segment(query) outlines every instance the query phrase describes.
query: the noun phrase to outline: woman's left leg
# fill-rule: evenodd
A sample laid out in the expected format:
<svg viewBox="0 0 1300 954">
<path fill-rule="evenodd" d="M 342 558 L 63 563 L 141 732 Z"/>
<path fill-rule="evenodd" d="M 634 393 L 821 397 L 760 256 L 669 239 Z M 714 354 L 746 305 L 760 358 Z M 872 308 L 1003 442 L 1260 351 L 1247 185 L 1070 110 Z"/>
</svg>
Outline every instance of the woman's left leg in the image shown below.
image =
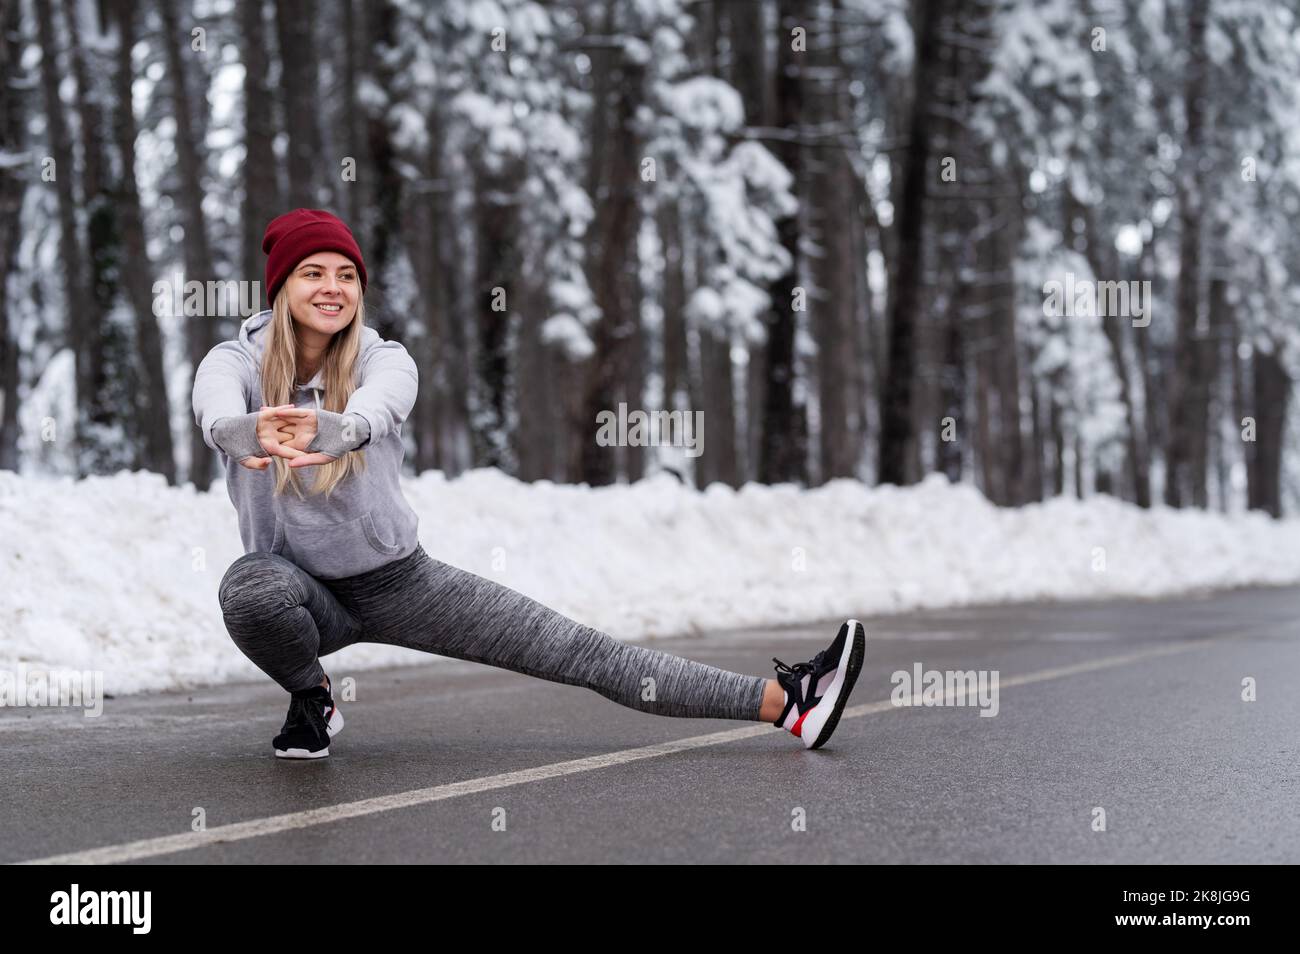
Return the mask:
<svg viewBox="0 0 1300 954">
<path fill-rule="evenodd" d="M 650 713 L 677 717 L 758 720 L 769 679 L 724 670 L 664 652 L 622 642 L 572 619 L 508 587 L 432 558 L 419 546 L 412 555 L 358 577 L 323 581 L 345 604 L 353 607 L 365 624 L 366 641 L 388 643 L 504 668 L 552 681 L 589 688 L 622 705 Z"/>
</svg>

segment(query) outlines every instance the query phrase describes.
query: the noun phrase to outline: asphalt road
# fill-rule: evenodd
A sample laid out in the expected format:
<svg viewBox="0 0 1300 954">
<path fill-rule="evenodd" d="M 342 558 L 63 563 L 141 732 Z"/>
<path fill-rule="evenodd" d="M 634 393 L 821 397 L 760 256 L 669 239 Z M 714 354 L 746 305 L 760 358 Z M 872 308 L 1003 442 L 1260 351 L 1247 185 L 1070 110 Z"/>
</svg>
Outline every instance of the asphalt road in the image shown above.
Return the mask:
<svg viewBox="0 0 1300 954">
<path fill-rule="evenodd" d="M 1300 589 L 1243 590 L 1161 603 L 1060 604 L 961 610 L 869 621 L 865 667 L 834 738 L 818 752 L 768 724 L 658 717 L 621 707 L 594 692 L 449 659 L 418 667 L 330 675 L 357 678 L 358 700 L 343 705 L 346 726 L 320 761 L 288 762 L 274 758 L 269 742 L 284 718 L 286 695 L 270 682 L 111 699 L 98 719 L 73 710 L 0 708 L 0 861 L 158 863 L 573 862 L 850 862 L 1247 863 L 1300 861 L 1300 622 Z M 836 625 L 826 624 L 653 642 L 658 648 L 738 671 L 771 674 L 770 657 L 804 660 L 830 641 Z M 925 669 L 998 671 L 998 715 L 982 718 L 976 706 L 894 706 L 891 675 L 919 664 Z M 1256 679 L 1257 700 L 1241 699 L 1245 677 Z M 204 811 L 205 831 L 190 830 L 196 808 Z"/>
</svg>

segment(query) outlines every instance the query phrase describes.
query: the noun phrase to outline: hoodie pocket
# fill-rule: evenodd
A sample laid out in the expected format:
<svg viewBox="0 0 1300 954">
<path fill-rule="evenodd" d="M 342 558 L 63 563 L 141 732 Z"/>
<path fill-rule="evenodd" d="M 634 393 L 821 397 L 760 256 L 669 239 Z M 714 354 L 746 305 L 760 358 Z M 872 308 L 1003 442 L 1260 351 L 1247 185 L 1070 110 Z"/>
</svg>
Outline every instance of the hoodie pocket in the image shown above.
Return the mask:
<svg viewBox="0 0 1300 954">
<path fill-rule="evenodd" d="M 402 548 L 400 542 L 388 543 L 380 535 L 373 518 L 373 512 L 367 512 L 361 519 L 362 526 L 368 541 L 378 552 L 388 555 L 398 554 Z"/>
<path fill-rule="evenodd" d="M 358 518 L 341 523 L 319 526 L 296 525 L 285 522 L 281 524 L 283 539 L 294 562 L 312 575 L 327 578 L 335 578 L 354 574 L 374 563 L 374 554 L 394 555 L 400 551 L 400 545 L 390 545 L 379 537 L 369 512 Z"/>
</svg>

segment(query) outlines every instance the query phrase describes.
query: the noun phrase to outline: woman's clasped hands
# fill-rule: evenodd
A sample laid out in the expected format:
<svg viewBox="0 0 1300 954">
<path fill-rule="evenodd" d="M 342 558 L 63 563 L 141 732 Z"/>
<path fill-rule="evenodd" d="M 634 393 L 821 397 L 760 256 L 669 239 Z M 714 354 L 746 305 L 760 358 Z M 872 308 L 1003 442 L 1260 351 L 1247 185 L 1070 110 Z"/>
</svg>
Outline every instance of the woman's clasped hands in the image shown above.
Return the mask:
<svg viewBox="0 0 1300 954">
<path fill-rule="evenodd" d="M 318 452 L 308 452 L 307 448 L 317 435 L 317 417 L 314 409 L 287 404 L 274 407 L 261 406 L 257 422 L 257 436 L 260 444 L 273 457 L 248 457 L 239 462 L 250 469 L 263 470 L 270 466 L 272 458 L 276 456 L 288 459 L 290 467 L 303 467 L 328 463 L 337 458 Z"/>
</svg>

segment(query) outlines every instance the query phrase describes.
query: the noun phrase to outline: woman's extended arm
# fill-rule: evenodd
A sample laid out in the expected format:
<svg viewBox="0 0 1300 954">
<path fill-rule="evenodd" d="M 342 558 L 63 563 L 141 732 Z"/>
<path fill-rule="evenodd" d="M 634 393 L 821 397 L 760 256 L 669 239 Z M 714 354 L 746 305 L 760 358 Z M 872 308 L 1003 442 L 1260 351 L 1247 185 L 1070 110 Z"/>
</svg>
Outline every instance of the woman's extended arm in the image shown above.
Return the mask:
<svg viewBox="0 0 1300 954">
<path fill-rule="evenodd" d="M 306 449 L 310 452 L 320 452 L 334 458 L 356 449 L 368 442 L 370 436 L 369 423 L 358 413 L 338 413 L 319 409 L 315 411 L 316 427 L 316 436 Z"/>
<path fill-rule="evenodd" d="M 295 440 L 306 439 L 307 455 L 290 462 L 292 467 L 314 466 L 361 448 L 391 433 L 406 419 L 414 405 L 418 388 L 418 372 L 415 363 L 399 342 L 386 341 L 375 346 L 366 353 L 359 372 L 360 386 L 351 395 L 343 413 L 305 408 L 288 411 L 283 416 L 295 434 Z"/>
<path fill-rule="evenodd" d="M 391 433 L 407 418 L 415 404 L 418 387 L 418 372 L 416 364 L 402 345 L 395 341 L 383 341 L 366 352 L 359 373 L 360 385 L 348 400 L 343 416 L 354 414 L 362 418 L 369 433 L 356 447 L 362 447 L 379 440 Z"/>
<path fill-rule="evenodd" d="M 220 418 L 213 423 L 212 432 L 213 438 L 222 450 L 233 460 L 238 462 L 248 457 L 270 457 L 270 453 L 262 446 L 258 438 L 258 424 L 259 412 L 250 412 L 246 414 Z"/>
<path fill-rule="evenodd" d="M 246 411 L 251 385 L 252 364 L 237 342 L 229 341 L 216 345 L 201 362 L 195 375 L 192 400 L 196 423 L 200 426 L 206 445 L 251 469 L 264 469 L 273 453 L 292 459 L 303 455 L 303 451 L 285 446 L 292 434 L 281 430 L 275 412 L 292 406 L 250 412 Z"/>
<path fill-rule="evenodd" d="M 249 455 L 264 456 L 250 449 L 246 438 L 250 436 L 256 444 L 256 411 L 249 417 L 248 405 L 250 390 L 250 361 L 237 341 L 225 341 L 212 348 L 199 364 L 194 376 L 192 402 L 196 423 L 201 429 L 204 441 L 210 447 L 236 460 Z M 214 436 L 214 428 L 219 421 L 236 417 L 243 421 L 227 420 Z"/>
</svg>

